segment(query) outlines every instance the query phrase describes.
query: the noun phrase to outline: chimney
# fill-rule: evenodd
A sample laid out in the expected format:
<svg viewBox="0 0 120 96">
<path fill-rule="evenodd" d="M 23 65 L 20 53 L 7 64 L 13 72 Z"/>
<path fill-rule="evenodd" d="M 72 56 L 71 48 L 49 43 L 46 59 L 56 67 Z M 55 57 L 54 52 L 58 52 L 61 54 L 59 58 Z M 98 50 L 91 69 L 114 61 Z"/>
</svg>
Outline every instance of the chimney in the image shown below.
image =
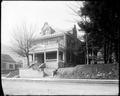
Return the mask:
<svg viewBox="0 0 120 96">
<path fill-rule="evenodd" d="M 76 38 L 77 36 L 77 32 L 76 25 L 74 25 L 73 30 L 73 34 Z"/>
</svg>

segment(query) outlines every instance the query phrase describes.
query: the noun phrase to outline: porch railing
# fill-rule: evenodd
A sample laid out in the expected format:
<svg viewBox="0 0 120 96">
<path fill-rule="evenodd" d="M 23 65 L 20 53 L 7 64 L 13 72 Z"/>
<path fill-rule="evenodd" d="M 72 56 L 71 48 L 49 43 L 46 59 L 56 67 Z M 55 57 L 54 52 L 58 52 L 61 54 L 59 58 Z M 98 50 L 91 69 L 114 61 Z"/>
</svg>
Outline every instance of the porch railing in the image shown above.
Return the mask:
<svg viewBox="0 0 120 96">
<path fill-rule="evenodd" d="M 46 63 L 47 62 L 57 61 L 57 59 L 46 59 Z"/>
</svg>

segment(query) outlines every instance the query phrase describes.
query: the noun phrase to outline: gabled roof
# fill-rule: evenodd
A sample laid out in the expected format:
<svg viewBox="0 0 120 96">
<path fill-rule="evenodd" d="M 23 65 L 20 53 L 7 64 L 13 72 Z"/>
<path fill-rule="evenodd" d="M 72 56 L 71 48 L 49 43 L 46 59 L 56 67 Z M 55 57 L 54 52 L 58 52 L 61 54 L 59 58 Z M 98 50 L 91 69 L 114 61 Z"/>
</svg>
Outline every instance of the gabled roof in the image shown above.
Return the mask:
<svg viewBox="0 0 120 96">
<path fill-rule="evenodd" d="M 49 26 L 47 22 L 45 22 L 43 27 L 42 28 L 40 33 L 43 35 L 51 34 L 55 33 L 55 30 L 51 27 Z"/>
<path fill-rule="evenodd" d="M 10 55 L 13 59 L 14 57 L 15 62 L 16 61 L 22 60 L 22 57 L 19 56 L 11 50 L 11 47 L 15 47 L 13 46 L 2 44 L 1 44 L 1 54 L 6 54 Z"/>
<path fill-rule="evenodd" d="M 1 62 L 7 62 L 12 63 L 16 63 L 12 57 L 6 54 L 1 54 Z"/>
</svg>

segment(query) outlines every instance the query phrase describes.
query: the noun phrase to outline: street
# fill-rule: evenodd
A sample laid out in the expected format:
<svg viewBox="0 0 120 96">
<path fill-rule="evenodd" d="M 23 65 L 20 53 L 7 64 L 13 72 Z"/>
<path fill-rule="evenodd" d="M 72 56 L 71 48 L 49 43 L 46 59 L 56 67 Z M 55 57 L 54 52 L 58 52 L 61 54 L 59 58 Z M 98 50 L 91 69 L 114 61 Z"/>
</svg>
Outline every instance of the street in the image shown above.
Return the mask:
<svg viewBox="0 0 120 96">
<path fill-rule="evenodd" d="M 118 95 L 118 85 L 116 82 L 115 84 L 113 83 L 109 84 L 111 83 L 105 83 L 107 84 L 103 83 L 104 84 L 100 83 L 94 83 L 76 82 L 78 83 L 72 82 L 66 82 L 67 80 L 65 81 L 65 83 L 63 79 L 61 83 L 60 79 L 59 81 L 55 80 L 54 81 L 52 80 L 39 80 L 35 81 L 34 79 L 34 81 L 30 80 L 4 80 L 6 79 L 2 80 L 2 85 L 4 94 L 13 95 Z"/>
</svg>

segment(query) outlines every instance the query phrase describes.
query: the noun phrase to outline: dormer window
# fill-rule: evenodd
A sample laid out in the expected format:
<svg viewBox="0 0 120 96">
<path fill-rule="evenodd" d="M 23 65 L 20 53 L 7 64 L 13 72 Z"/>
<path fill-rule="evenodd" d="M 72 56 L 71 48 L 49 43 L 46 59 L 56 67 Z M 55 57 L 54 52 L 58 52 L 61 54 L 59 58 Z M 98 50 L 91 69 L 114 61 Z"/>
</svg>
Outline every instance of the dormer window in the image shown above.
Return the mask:
<svg viewBox="0 0 120 96">
<path fill-rule="evenodd" d="M 51 34 L 55 33 L 55 30 L 51 28 L 48 24 L 49 23 L 45 23 L 41 30 L 42 35 Z"/>
</svg>

